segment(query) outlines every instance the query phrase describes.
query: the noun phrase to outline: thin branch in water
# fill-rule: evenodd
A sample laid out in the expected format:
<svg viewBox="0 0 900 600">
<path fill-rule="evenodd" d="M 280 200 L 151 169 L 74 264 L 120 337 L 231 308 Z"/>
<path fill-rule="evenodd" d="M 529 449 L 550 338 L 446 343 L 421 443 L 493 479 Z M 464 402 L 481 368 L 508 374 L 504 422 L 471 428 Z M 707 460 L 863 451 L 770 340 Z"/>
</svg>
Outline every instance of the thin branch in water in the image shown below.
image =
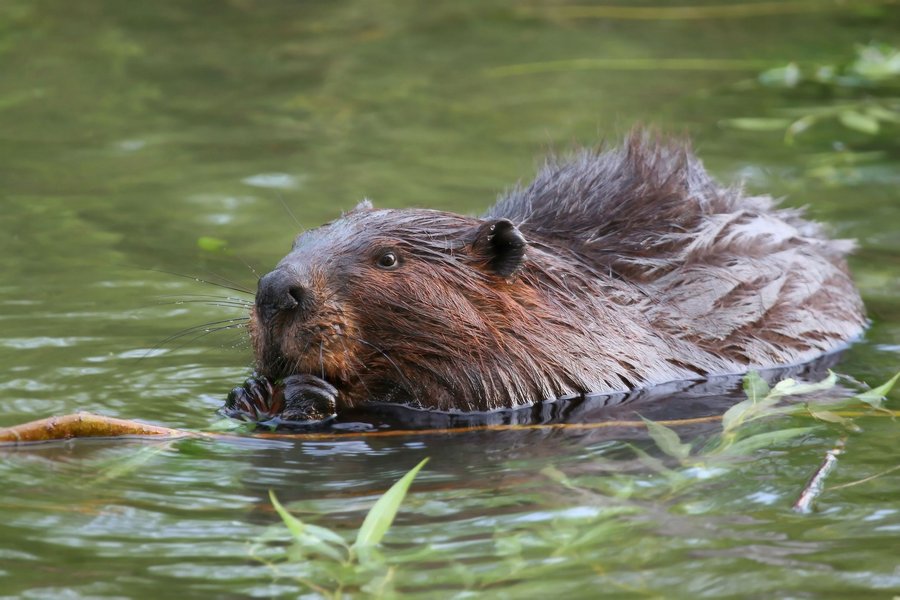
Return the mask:
<svg viewBox="0 0 900 600">
<path fill-rule="evenodd" d="M 896 465 L 896 466 L 862 479 L 830 487 L 830 491 L 847 488 L 862 484 L 879 478 L 883 476 L 894 472 L 900 469 L 900 465 Z"/>
<path fill-rule="evenodd" d="M 799 497 L 793 506 L 793 510 L 800 513 L 805 514 L 812 512 L 812 504 L 821 494 L 824 489 L 824 484 L 827 477 L 837 464 L 837 457 L 844 452 L 847 437 L 842 437 L 833 448 L 826 452 L 826 455 L 823 461 L 806 484 Z"/>
</svg>

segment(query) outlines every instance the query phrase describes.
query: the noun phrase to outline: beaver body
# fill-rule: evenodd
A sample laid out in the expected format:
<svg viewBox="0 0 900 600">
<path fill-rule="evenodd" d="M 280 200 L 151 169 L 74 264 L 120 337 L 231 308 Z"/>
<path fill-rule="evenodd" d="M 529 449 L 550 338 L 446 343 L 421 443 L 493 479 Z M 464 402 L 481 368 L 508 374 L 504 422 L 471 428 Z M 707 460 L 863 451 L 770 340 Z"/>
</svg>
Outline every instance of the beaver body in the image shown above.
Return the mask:
<svg viewBox="0 0 900 600">
<path fill-rule="evenodd" d="M 853 243 L 826 239 L 818 225 L 803 218 L 797 209 L 777 209 L 769 196 L 745 196 L 739 188 L 718 186 L 685 147 L 634 135 L 618 150 L 582 152 L 568 161 L 549 161 L 531 185 L 508 192 L 481 219 L 432 210 L 375 210 L 366 201 L 337 220 L 299 236 L 289 254 L 261 281 L 250 323 L 258 377 L 230 396 L 231 414 L 280 415 L 289 420 L 320 419 L 342 408 L 385 401 L 439 411 L 489 411 L 586 393 L 614 393 L 676 380 L 695 379 L 804 362 L 837 349 L 861 333 L 866 323 L 860 298 L 843 260 Z"/>
</svg>

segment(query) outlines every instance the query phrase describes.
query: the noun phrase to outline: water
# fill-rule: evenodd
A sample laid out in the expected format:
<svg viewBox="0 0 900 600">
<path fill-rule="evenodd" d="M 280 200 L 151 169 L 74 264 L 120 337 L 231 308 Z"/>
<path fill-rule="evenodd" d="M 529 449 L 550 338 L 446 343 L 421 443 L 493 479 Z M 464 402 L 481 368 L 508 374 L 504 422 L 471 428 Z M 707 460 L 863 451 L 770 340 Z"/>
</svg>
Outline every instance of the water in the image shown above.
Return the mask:
<svg viewBox="0 0 900 600">
<path fill-rule="evenodd" d="M 0 7 L 0 307 L 0 426 L 80 410 L 200 430 L 211 424 L 226 392 L 249 372 L 251 353 L 240 329 L 165 339 L 195 325 L 242 316 L 241 310 L 181 301 L 234 294 L 172 273 L 249 287 L 286 252 L 298 227 L 321 224 L 368 195 L 380 207 L 424 206 L 476 213 L 508 185 L 531 176 L 542 154 L 619 135 L 638 121 L 690 135 L 709 169 L 724 181 L 744 176 L 752 190 L 784 196 L 862 247 L 851 262 L 874 324 L 863 341 L 851 347 L 838 370 L 857 379 L 880 384 L 900 368 L 900 246 L 896 128 L 872 137 L 823 123 L 787 147 L 780 133 L 730 129 L 729 118 L 782 116 L 783 111 L 836 102 L 852 92 L 786 91 L 752 85 L 759 70 L 788 63 L 815 64 L 848 61 L 856 44 L 899 39 L 896 8 L 879 2 L 802 8 L 776 15 L 638 19 L 630 12 L 575 16 L 503 2 L 286 2 L 82 2 L 6 0 Z M 900 588 L 895 545 L 900 527 L 900 489 L 896 473 L 838 489 L 896 466 L 896 424 L 888 418 L 861 417 L 815 514 L 798 516 L 789 507 L 843 429 L 829 424 L 735 462 L 680 469 L 677 481 L 635 456 L 629 442 L 660 457 L 641 426 L 608 424 L 591 429 L 531 429 L 400 436 L 134 443 L 93 441 L 1 452 L 0 598 L 296 597 L 311 590 L 426 597 L 481 593 L 488 597 L 703 596 L 891 596 Z M 319 560 L 272 567 L 287 538 L 266 496 L 270 488 L 302 518 L 352 537 L 376 496 L 425 456 L 431 457 L 386 539 L 385 564 L 357 574 Z M 664 412 L 692 416 L 709 408 L 709 399 L 673 399 Z M 677 428 L 685 440 L 703 439 L 717 430 L 716 423 Z M 777 427 L 813 425 L 798 416 Z M 261 535 L 275 536 L 275 545 L 256 544 Z"/>
</svg>

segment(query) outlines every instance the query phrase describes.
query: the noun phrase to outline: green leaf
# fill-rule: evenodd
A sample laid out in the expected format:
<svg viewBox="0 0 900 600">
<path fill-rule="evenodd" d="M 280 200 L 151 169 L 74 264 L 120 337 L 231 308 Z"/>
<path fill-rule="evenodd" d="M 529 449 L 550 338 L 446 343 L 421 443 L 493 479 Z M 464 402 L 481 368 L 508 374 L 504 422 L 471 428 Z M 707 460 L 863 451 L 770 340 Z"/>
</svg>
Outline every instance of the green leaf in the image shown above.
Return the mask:
<svg viewBox="0 0 900 600">
<path fill-rule="evenodd" d="M 790 378 L 778 382 L 772 391 L 782 396 L 807 394 L 813 392 L 832 389 L 837 384 L 837 375 L 833 372 L 829 370 L 829 375 L 824 379 L 818 382 L 812 383 L 802 383 Z"/>
<path fill-rule="evenodd" d="M 389 490 L 376 501 L 375 505 L 371 508 L 358 532 L 354 547 L 362 547 L 379 544 L 391 525 L 406 494 L 412 482 L 419 471 L 430 459 L 426 458 L 395 483 Z"/>
<path fill-rule="evenodd" d="M 813 115 L 805 115 L 795 121 L 786 129 L 784 139 L 785 143 L 789 145 L 792 144 L 797 136 L 805 131 L 815 124 L 819 119 Z"/>
<path fill-rule="evenodd" d="M 859 400 L 877 409 L 882 408 L 883 403 L 885 396 L 889 393 L 900 377 L 900 371 L 889 380 L 889 381 L 882 385 L 873 389 L 861 393 L 855 396 Z"/>
<path fill-rule="evenodd" d="M 768 395 L 770 388 L 767 382 L 755 371 L 750 371 L 745 376 L 742 383 L 743 389 L 748 399 L 756 402 Z"/>
<path fill-rule="evenodd" d="M 839 424 L 853 431 L 859 431 L 859 427 L 854 424 L 852 420 L 841 416 L 831 411 L 812 406 L 808 406 L 807 409 L 810 415 L 814 418 L 821 421 Z"/>
<path fill-rule="evenodd" d="M 847 110 L 840 113 L 838 117 L 841 124 L 850 129 L 864 133 L 874 135 L 878 133 L 880 128 L 878 120 L 872 117 L 853 110 Z"/>
<path fill-rule="evenodd" d="M 766 131 L 779 131 L 789 126 L 792 122 L 788 119 L 780 118 L 751 118 L 738 118 L 728 119 L 721 122 L 724 126 L 739 130 L 759 132 Z"/>
<path fill-rule="evenodd" d="M 647 427 L 649 435 L 663 452 L 681 461 L 688 457 L 692 448 L 690 444 L 682 443 L 677 433 L 673 430 L 660 424 L 641 417 Z"/>
<path fill-rule="evenodd" d="M 728 433 L 737 427 L 743 422 L 746 415 L 753 409 L 755 402 L 751 399 L 747 399 L 731 407 L 723 414 L 722 421 L 723 433 Z"/>
<path fill-rule="evenodd" d="M 747 455 L 759 449 L 771 446 L 809 432 L 814 428 L 810 427 L 801 427 L 799 428 L 791 428 L 762 433 L 745 438 L 721 449 L 718 453 L 724 455 Z"/>
<path fill-rule="evenodd" d="M 566 474 L 561 471 L 554 466 L 551 465 L 541 469 L 540 474 L 570 489 L 575 490 L 579 489 L 569 480 Z"/>
<path fill-rule="evenodd" d="M 874 105 L 866 108 L 866 114 L 872 118 L 877 120 L 900 124 L 900 111 L 891 109 L 878 105 Z"/>
<path fill-rule="evenodd" d="M 333 531 L 327 528 L 311 524 L 305 523 L 305 529 L 308 534 L 322 540 L 323 541 L 338 545 L 346 546 L 346 543 L 342 537 Z"/>
<path fill-rule="evenodd" d="M 743 423 L 748 416 L 751 415 L 756 408 L 757 403 L 768 396 L 770 390 L 769 386 L 756 371 L 751 371 L 743 378 L 742 387 L 748 399 L 733 406 L 723 414 L 722 420 L 723 432 L 728 433 Z"/>
<path fill-rule="evenodd" d="M 220 252 L 225 250 L 227 246 L 227 241 L 213 237 L 203 236 L 197 239 L 197 246 L 202 250 L 209 252 Z"/>
<path fill-rule="evenodd" d="M 779 67 L 767 70 L 760 74 L 758 78 L 761 84 L 771 87 L 795 87 L 802 79 L 802 74 L 796 63 L 790 63 L 782 67 Z"/>
<path fill-rule="evenodd" d="M 269 490 L 269 496 L 271 503 L 291 534 L 295 539 L 299 539 L 304 535 L 305 525 L 302 521 L 290 514 L 280 503 L 272 490 Z"/>
<path fill-rule="evenodd" d="M 299 519 L 290 514 L 287 510 L 278 500 L 273 491 L 269 490 L 269 496 L 273 506 L 281 518 L 293 538 L 297 548 L 301 550 L 303 554 L 318 553 L 340 563 L 346 558 L 335 548 L 328 543 L 333 543 L 346 546 L 344 540 L 337 534 L 323 527 L 305 524 Z"/>
</svg>

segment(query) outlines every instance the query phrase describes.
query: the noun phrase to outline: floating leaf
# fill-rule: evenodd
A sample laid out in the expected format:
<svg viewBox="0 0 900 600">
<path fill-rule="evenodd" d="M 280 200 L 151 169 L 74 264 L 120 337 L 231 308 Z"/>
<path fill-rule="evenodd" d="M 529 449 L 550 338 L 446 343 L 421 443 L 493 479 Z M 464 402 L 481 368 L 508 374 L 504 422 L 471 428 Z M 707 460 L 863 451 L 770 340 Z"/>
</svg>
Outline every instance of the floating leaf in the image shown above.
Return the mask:
<svg viewBox="0 0 900 600">
<path fill-rule="evenodd" d="M 749 371 L 742 380 L 742 386 L 747 398 L 755 402 L 767 396 L 770 390 L 768 383 L 755 371 Z"/>
<path fill-rule="evenodd" d="M 578 488 L 569 479 L 567 475 L 552 465 L 541 469 L 540 474 L 570 489 L 577 490 Z"/>
<path fill-rule="evenodd" d="M 861 393 L 855 396 L 857 399 L 877 409 L 883 408 L 882 407 L 885 396 L 889 393 L 900 377 L 900 373 L 896 373 L 889 381 L 882 385 L 873 389 Z"/>
<path fill-rule="evenodd" d="M 335 533 L 322 527 L 307 525 L 291 514 L 278 500 L 273 491 L 269 490 L 269 496 L 273 506 L 281 518 L 294 540 L 297 547 L 305 553 L 317 553 L 337 561 L 342 561 L 346 558 L 343 554 L 327 542 L 345 545 L 343 539 Z"/>
<path fill-rule="evenodd" d="M 802 79 L 802 74 L 797 64 L 793 63 L 787 65 L 767 70 L 759 75 L 759 80 L 763 85 L 771 87 L 795 87 Z"/>
<path fill-rule="evenodd" d="M 729 432 L 744 422 L 745 418 L 754 410 L 757 403 L 768 395 L 770 390 L 769 386 L 756 371 L 751 371 L 743 378 L 742 387 L 748 399 L 733 406 L 724 413 L 722 420 L 723 432 Z"/>
<path fill-rule="evenodd" d="M 412 482 L 419 471 L 428 461 L 427 457 L 411 470 L 398 481 L 383 495 L 378 500 L 368 513 L 358 533 L 354 546 L 358 548 L 378 544 L 385 534 L 392 523 L 403 500 Z"/>
<path fill-rule="evenodd" d="M 866 114 L 870 117 L 877 120 L 900 124 L 900 110 L 892 109 L 877 105 L 874 105 L 866 108 Z"/>
<path fill-rule="evenodd" d="M 844 426 L 854 431 L 858 431 L 859 427 L 854 424 L 852 420 L 841 416 L 829 410 L 821 409 L 818 407 L 812 406 L 808 406 L 807 409 L 810 415 L 814 418 L 821 421 L 839 424 Z"/>
<path fill-rule="evenodd" d="M 747 131 L 780 131 L 791 124 L 790 119 L 778 118 L 735 118 L 722 121 L 722 125 L 732 128 Z"/>
<path fill-rule="evenodd" d="M 832 389 L 837 384 L 837 375 L 833 372 L 829 370 L 829 375 L 824 379 L 818 382 L 812 383 L 802 383 L 790 378 L 778 382 L 772 391 L 782 396 L 807 394 L 813 392 Z"/>
<path fill-rule="evenodd" d="M 739 441 L 721 448 L 717 453 L 724 455 L 747 455 L 759 449 L 768 447 L 781 442 L 785 441 L 812 431 L 813 427 L 798 427 L 779 430 L 757 434 L 743 439 Z"/>
<path fill-rule="evenodd" d="M 202 250 L 209 252 L 221 252 L 225 250 L 227 246 L 227 241 L 213 237 L 203 236 L 197 239 L 197 246 Z"/>
<path fill-rule="evenodd" d="M 878 134 L 880 127 L 878 120 L 870 116 L 854 110 L 847 110 L 840 113 L 838 117 L 841 124 L 850 129 L 872 135 Z"/>
<path fill-rule="evenodd" d="M 795 121 L 786 129 L 784 137 L 785 143 L 789 145 L 792 144 L 797 136 L 807 130 L 817 122 L 817 118 L 811 115 L 807 115 Z"/>
<path fill-rule="evenodd" d="M 269 494 L 270 501 L 291 534 L 295 539 L 299 539 L 304 534 L 305 524 L 300 520 L 289 513 L 278 500 L 273 491 L 270 489 Z"/>
<path fill-rule="evenodd" d="M 660 424 L 641 417 L 647 427 L 649 435 L 663 452 L 681 461 L 688 457 L 692 448 L 690 444 L 682 443 L 677 433 L 673 430 Z"/>
</svg>

